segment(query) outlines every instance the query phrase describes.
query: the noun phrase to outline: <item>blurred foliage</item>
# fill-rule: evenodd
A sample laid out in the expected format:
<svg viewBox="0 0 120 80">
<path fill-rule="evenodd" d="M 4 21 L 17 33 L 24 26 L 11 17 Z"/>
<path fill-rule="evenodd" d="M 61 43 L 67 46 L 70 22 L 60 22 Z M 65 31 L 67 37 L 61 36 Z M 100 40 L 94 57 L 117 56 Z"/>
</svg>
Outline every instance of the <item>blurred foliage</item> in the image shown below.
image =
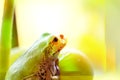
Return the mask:
<svg viewBox="0 0 120 80">
<path fill-rule="evenodd" d="M 87 10 L 98 10 L 102 8 L 103 10 L 105 8 L 105 4 L 106 0 L 83 0 L 84 5 Z"/>
<path fill-rule="evenodd" d="M 12 26 L 13 20 L 14 6 L 14 0 L 5 0 L 4 3 L 3 15 L 1 28 L 0 31 L 1 29 L 0 34 L 0 80 L 4 80 L 6 73 L 9 67 L 9 60 L 10 56 L 11 44 L 12 40 L 11 42 L 12 36 L 11 37 L 12 33 Z"/>
<path fill-rule="evenodd" d="M 13 24 L 12 33 L 12 48 L 20 46 L 18 44 L 18 35 L 17 28 L 16 17 L 16 13 L 14 12 Z"/>
</svg>

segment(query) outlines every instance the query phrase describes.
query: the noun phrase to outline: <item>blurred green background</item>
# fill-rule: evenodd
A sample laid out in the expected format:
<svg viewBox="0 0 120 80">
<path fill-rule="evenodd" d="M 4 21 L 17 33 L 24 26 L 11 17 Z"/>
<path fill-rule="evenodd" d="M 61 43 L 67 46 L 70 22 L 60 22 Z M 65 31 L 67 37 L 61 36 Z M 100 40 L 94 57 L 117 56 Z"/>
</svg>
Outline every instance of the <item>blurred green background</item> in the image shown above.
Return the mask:
<svg viewBox="0 0 120 80">
<path fill-rule="evenodd" d="M 119 22 L 120 16 L 120 10 L 119 12 L 120 6 L 120 1 L 118 0 L 43 0 L 15 0 L 15 6 L 16 20 L 18 35 L 18 39 L 19 47 L 20 49 L 25 48 L 27 48 L 32 45 L 34 41 L 38 39 L 40 35 L 44 32 L 50 32 L 58 34 L 58 33 L 62 33 L 67 37 L 68 41 L 67 47 L 71 48 L 75 48 L 81 51 L 85 54 L 86 54 L 92 63 L 95 71 L 95 80 L 118 80 L 118 74 L 120 71 L 120 65 L 119 61 L 120 59 L 119 55 L 120 49 L 119 51 L 120 45 L 119 34 L 120 26 Z M 4 0 L 0 0 L 0 37 L 1 35 L 1 29 L 3 12 Z"/>
</svg>

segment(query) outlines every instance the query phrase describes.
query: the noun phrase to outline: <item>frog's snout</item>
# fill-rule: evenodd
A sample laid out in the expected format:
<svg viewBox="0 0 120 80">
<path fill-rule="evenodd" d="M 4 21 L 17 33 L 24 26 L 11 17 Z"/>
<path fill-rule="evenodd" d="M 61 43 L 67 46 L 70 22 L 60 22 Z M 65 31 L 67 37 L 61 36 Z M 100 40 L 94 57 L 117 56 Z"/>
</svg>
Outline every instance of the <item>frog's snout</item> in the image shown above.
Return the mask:
<svg viewBox="0 0 120 80">
<path fill-rule="evenodd" d="M 65 46 L 67 42 L 67 41 L 63 34 L 60 34 L 59 37 L 61 41 L 61 43 Z"/>
</svg>

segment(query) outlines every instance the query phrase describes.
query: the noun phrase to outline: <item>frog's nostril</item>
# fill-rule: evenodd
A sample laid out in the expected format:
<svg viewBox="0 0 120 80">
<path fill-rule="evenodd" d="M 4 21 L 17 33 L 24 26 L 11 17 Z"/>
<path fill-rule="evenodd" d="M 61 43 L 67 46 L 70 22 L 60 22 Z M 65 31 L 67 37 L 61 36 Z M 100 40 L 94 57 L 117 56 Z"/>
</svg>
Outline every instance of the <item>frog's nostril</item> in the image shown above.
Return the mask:
<svg viewBox="0 0 120 80">
<path fill-rule="evenodd" d="M 64 35 L 60 34 L 60 38 L 63 39 L 64 37 Z"/>
</svg>

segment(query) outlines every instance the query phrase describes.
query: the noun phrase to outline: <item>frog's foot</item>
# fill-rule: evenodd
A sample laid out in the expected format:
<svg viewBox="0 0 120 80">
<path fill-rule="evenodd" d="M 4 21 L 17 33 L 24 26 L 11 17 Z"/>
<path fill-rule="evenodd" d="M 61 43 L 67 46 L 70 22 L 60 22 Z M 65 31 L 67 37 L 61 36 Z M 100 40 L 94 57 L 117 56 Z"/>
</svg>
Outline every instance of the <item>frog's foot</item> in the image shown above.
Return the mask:
<svg viewBox="0 0 120 80">
<path fill-rule="evenodd" d="M 52 80 L 60 80 L 59 76 L 52 76 Z"/>
</svg>

